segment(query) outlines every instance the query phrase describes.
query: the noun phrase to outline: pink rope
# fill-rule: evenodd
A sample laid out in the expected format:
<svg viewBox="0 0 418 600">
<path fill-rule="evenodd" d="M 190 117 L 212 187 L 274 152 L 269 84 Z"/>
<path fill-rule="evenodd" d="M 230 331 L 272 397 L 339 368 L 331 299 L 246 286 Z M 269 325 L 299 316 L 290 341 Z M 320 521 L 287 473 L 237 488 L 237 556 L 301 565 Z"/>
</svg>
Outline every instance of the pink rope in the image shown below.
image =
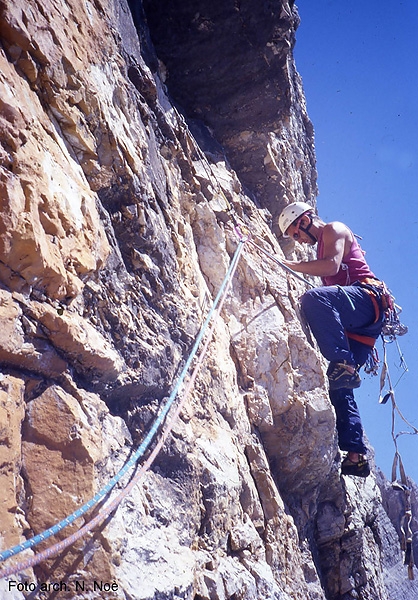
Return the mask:
<svg viewBox="0 0 418 600">
<path fill-rule="evenodd" d="M 242 243 L 239 249 L 236 263 L 230 274 L 229 280 L 226 286 L 221 299 L 213 317 L 212 324 L 197 362 L 194 368 L 190 379 L 185 388 L 183 396 L 165 428 L 160 439 L 147 459 L 143 464 L 137 473 L 121 493 L 100 510 L 96 516 L 76 532 L 63 540 L 27 559 L 0 571 L 0 578 L 4 578 L 37 565 L 41 562 L 58 554 L 81 538 L 97 526 L 108 516 L 115 510 L 122 501 L 131 491 L 148 469 L 150 468 L 165 442 L 169 434 L 172 430 L 191 391 L 206 354 L 207 350 L 215 329 L 217 319 L 219 316 L 231 285 L 234 274 L 238 265 L 238 261 L 244 245 Z"/>
</svg>

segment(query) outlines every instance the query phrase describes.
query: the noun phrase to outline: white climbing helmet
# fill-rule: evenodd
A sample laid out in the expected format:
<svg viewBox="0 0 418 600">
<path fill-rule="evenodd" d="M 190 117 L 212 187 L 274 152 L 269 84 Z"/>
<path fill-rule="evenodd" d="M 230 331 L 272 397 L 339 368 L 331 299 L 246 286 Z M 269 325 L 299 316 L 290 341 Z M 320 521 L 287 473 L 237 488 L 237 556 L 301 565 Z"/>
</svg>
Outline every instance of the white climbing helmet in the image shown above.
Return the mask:
<svg viewBox="0 0 418 600">
<path fill-rule="evenodd" d="M 295 202 L 286 206 L 281 213 L 278 220 L 279 227 L 282 233 L 283 237 L 288 237 L 286 232 L 290 225 L 297 219 L 305 213 L 309 211 L 313 211 L 313 207 L 305 202 Z"/>
</svg>

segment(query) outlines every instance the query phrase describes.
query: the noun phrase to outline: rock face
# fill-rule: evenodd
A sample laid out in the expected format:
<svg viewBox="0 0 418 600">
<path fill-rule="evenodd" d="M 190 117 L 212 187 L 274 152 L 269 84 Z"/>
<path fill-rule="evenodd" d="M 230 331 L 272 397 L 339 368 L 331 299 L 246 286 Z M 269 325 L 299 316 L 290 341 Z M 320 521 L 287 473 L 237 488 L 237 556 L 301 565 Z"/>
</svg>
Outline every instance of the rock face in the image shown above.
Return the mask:
<svg viewBox="0 0 418 600">
<path fill-rule="evenodd" d="M 178 395 L 186 400 L 151 468 L 138 472 L 138 482 L 124 498 L 132 468 L 108 494 L 119 506 L 103 521 L 54 555 L 41 554 L 58 541 L 74 535 L 97 513 L 97 505 L 41 544 L 5 561 L 0 590 L 5 598 L 67 598 L 237 600 L 303 600 L 348 599 L 411 600 L 418 592 L 417 583 L 408 579 L 401 549 L 402 492 L 394 491 L 377 469 L 366 481 L 340 477 L 334 415 L 327 396 L 323 360 L 310 343 L 299 317 L 298 300 L 306 285 L 291 278 L 252 243 L 279 257 L 295 249 L 278 245 L 276 218 L 284 204 L 299 198 L 315 204 L 316 178 L 313 135 L 292 53 L 298 19 L 295 7 L 286 1 L 138 2 L 121 0 L 50 2 L 0 0 L 0 126 L 1 130 L 0 203 L 0 550 L 5 550 L 50 528 L 95 496 L 135 453 L 170 398 L 237 249 L 244 246 L 207 353 L 192 362 L 201 366 L 187 395 L 190 368 Z M 240 222 L 243 242 L 234 226 Z"/>
</svg>

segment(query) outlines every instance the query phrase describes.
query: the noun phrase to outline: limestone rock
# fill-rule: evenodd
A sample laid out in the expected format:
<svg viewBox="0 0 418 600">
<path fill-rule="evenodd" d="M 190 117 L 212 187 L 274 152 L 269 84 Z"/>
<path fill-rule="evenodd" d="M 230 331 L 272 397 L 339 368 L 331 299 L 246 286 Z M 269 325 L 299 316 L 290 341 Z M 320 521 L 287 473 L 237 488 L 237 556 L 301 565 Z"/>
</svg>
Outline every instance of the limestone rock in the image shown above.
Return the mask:
<svg viewBox="0 0 418 600">
<path fill-rule="evenodd" d="M 57 349 L 64 355 L 69 357 L 75 368 L 91 376 L 107 380 L 115 380 L 125 367 L 122 359 L 107 340 L 85 319 L 75 313 L 64 312 L 61 314 L 48 305 L 36 302 L 32 302 L 29 309 L 31 314 L 46 330 L 48 338 Z"/>
<path fill-rule="evenodd" d="M 240 180 L 273 216 L 277 217 L 284 205 L 301 198 L 309 199 L 316 194 L 316 173 L 314 164 L 313 127 L 307 115 L 301 82 L 293 62 L 292 53 L 299 17 L 291 2 L 278 0 L 261 4 L 255 0 L 237 4 L 232 1 L 220 3 L 167 1 L 143 0 L 151 32 L 151 37 L 167 70 L 166 82 L 174 98 L 186 111 L 198 140 L 205 142 L 202 132 L 206 127 L 214 133 L 214 138 L 222 147 Z M 273 229 L 278 234 L 274 220 Z"/>
<path fill-rule="evenodd" d="M 361 598 L 408 600 L 416 595 L 416 582 L 407 580 L 399 544 L 402 504 L 376 469 L 366 482 L 340 477 L 334 414 L 326 393 L 325 364 L 306 333 L 297 303 L 305 285 L 292 279 L 246 238 L 274 256 L 282 257 L 274 219 L 284 204 L 298 198 L 314 203 L 316 179 L 313 133 L 292 53 L 299 18 L 293 2 L 177 1 L 130 2 L 119 0 L 47 2 L 1 0 L 0 107 L 0 546 L 3 550 L 56 524 L 94 496 L 123 466 L 151 431 L 160 436 L 152 427 L 174 389 L 240 242 L 245 245 L 205 356 L 196 355 L 190 366 L 201 365 L 178 418 L 172 423 L 173 408 L 161 426 L 173 426 L 151 467 L 138 472 L 138 482 L 125 498 L 124 491 L 135 469 L 124 475 L 105 500 L 119 503 L 107 520 L 63 551 L 25 570 L 19 562 L 78 531 L 93 515 L 87 513 L 38 546 L 6 562 L 17 571 L 0 583 L 0 591 L 17 600 L 26 595 L 7 583 L 62 581 L 66 588 L 48 597 L 152 600 L 178 598 L 201 600 L 313 600 Z M 191 368 L 178 389 L 178 401 L 186 394 Z"/>
<path fill-rule="evenodd" d="M 20 510 L 19 505 L 24 488 L 24 484 L 20 475 L 21 463 L 21 424 L 25 415 L 25 410 L 23 397 L 24 389 L 24 383 L 21 379 L 11 376 L 2 374 L 0 383 L 0 477 L 2 493 L 1 498 L 1 550 L 4 550 L 20 541 L 20 536 L 25 525 L 25 516 L 24 511 Z"/>
<path fill-rule="evenodd" d="M 8 283 L 9 279 L 18 277 L 28 286 L 43 291 L 53 299 L 68 299 L 77 296 L 83 287 L 82 278 L 102 265 L 109 252 L 109 246 L 98 216 L 95 200 L 79 165 L 60 135 L 58 123 L 45 111 L 38 96 L 30 89 L 28 81 L 21 77 L 16 77 L 15 67 L 7 59 L 3 52 L 1 56 L 1 76 L 0 83 L 3 101 L 2 109 L 3 119 L 7 121 L 7 134 L 3 147 L 6 159 L 0 177 L 2 205 L 2 221 L 0 227 L 0 248 L 3 266 L 3 282 Z M 5 27 L 12 49 L 18 49 L 13 44 L 13 31 Z M 13 24 L 22 30 L 27 28 L 18 21 Z"/>
<path fill-rule="evenodd" d="M 8 364 L 20 368 L 30 370 L 48 377 L 58 377 L 67 369 L 67 363 L 59 355 L 43 335 L 31 335 L 31 324 L 26 321 L 21 306 L 13 297 L 12 293 L 6 290 L 0 290 L 0 361 L 4 364 Z"/>
<path fill-rule="evenodd" d="M 110 416 L 102 402 L 93 395 L 80 392 L 79 401 L 57 386 L 51 386 L 29 404 L 23 431 L 22 458 L 24 478 L 30 484 L 26 486 L 27 517 L 31 530 L 36 534 L 45 530 L 65 517 L 95 495 L 98 472 L 107 479 L 113 474 L 114 468 L 105 467 L 108 457 L 117 452 L 125 455 L 126 435 L 123 425 L 120 420 Z M 70 549 L 54 567 L 55 579 L 74 581 L 72 563 L 79 552 L 83 557 L 84 567 L 79 568 L 77 577 L 92 587 L 94 578 L 98 581 L 111 581 L 114 576 L 111 564 L 106 557 L 106 537 L 98 530 L 95 535 L 80 543 L 73 544 Z M 85 519 L 79 518 L 61 532 L 58 538 L 63 538 L 76 532 Z M 63 594 L 64 599 L 74 597 L 69 583 L 68 594 Z M 40 546 L 41 550 L 53 543 L 49 539 L 49 543 L 43 542 Z M 45 562 L 40 571 L 44 574 Z M 41 581 L 46 578 L 41 574 Z M 90 565 L 87 571 L 83 568 Z"/>
</svg>

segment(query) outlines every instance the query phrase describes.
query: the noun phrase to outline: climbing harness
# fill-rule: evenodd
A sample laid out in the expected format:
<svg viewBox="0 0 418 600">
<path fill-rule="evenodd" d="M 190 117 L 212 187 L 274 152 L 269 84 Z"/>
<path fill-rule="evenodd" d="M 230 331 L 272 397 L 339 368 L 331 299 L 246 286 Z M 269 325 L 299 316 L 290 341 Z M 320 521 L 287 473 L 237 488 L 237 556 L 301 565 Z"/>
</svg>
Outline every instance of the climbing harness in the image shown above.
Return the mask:
<svg viewBox="0 0 418 600">
<path fill-rule="evenodd" d="M 396 403 L 394 388 L 390 376 L 387 361 L 387 344 L 394 342 L 397 347 L 400 358 L 400 365 L 403 369 L 402 377 L 408 369 L 396 337 L 404 335 L 408 332 L 408 328 L 400 322 L 399 316 L 402 310 L 395 302 L 395 298 L 383 282 L 373 279 L 366 279 L 360 284 L 368 293 L 372 301 L 375 311 L 375 323 L 377 323 L 383 309 L 383 324 L 381 336 L 383 345 L 383 362 L 380 380 L 379 403 L 384 404 L 391 398 L 392 404 L 392 436 L 395 446 L 395 456 L 392 469 L 392 485 L 393 489 L 402 491 L 404 495 L 404 514 L 402 520 L 402 532 L 401 547 L 404 552 L 404 563 L 408 568 L 408 576 L 409 580 L 414 580 L 414 562 L 411 523 L 412 519 L 411 490 L 403 465 L 397 442 L 398 437 L 407 433 L 418 434 L 418 429 L 408 422 L 400 411 Z M 375 347 L 376 338 L 347 332 L 348 337 L 370 346 L 370 353 L 364 368 L 365 372 L 377 375 L 380 363 L 378 353 Z M 254 242 L 250 237 L 248 241 L 251 245 L 264 254 L 289 273 L 309 286 L 314 287 L 311 283 L 288 267 L 273 255 Z M 395 433 L 395 413 L 399 414 L 403 421 L 411 428 L 413 432 L 405 432 Z M 355 310 L 352 300 L 345 291 L 344 286 L 337 286 L 346 296 L 353 310 Z M 389 391 L 383 393 L 387 381 L 389 385 Z M 399 468 L 400 476 L 397 480 L 396 469 Z"/>
<path fill-rule="evenodd" d="M 238 224 L 229 202 L 219 184 L 219 190 L 226 202 L 228 213 L 234 223 L 239 242 L 219 291 L 196 339 L 190 354 L 170 395 L 142 443 L 116 475 L 90 500 L 59 523 L 28 540 L 0 553 L 0 562 L 9 559 L 25 550 L 33 548 L 40 543 L 54 536 L 94 507 L 98 509 L 97 514 L 75 533 L 27 559 L 0 570 L 0 578 L 7 577 L 34 566 L 45 560 L 54 556 L 80 539 L 108 518 L 131 491 L 152 464 L 166 441 L 190 393 L 195 380 L 201 367 L 214 332 L 216 323 L 229 290 L 244 246 L 247 243 L 266 256 L 294 277 L 311 287 L 316 287 L 312 283 L 290 268 L 276 257 L 253 240 L 251 234 L 241 231 L 242 225 Z M 410 522 L 412 517 L 410 505 L 410 492 L 397 445 L 397 437 L 405 432 L 394 435 L 394 425 L 392 431 L 396 449 L 394 468 L 399 464 L 401 475 L 401 483 L 396 482 L 396 474 L 392 479 L 394 488 L 403 490 L 405 494 L 405 507 L 404 530 L 405 563 L 408 567 L 409 576 L 413 579 L 412 537 Z M 161 435 L 148 457 L 121 492 L 107 501 L 106 499 L 128 471 L 138 465 L 139 460 L 150 447 L 155 436 L 161 428 Z M 393 341 L 397 335 L 403 335 L 407 330 L 399 321 L 397 306 L 394 302 L 386 320 L 385 335 Z M 407 424 L 414 429 L 415 434 L 418 430 L 407 422 L 396 406 L 393 388 L 389 376 L 385 354 L 384 379 L 389 381 L 390 389 L 383 399 L 392 399 L 394 423 L 395 408 Z M 207 337 L 188 382 L 181 394 L 181 388 L 206 332 Z M 180 399 L 172 415 L 170 412 L 179 395 Z M 308 233 L 309 227 L 302 230 Z"/>
<path fill-rule="evenodd" d="M 398 336 L 404 336 L 408 331 L 408 327 L 402 324 L 399 317 L 402 311 L 401 307 L 396 304 L 395 298 L 384 282 L 371 278 L 365 278 L 360 283 L 361 287 L 367 291 L 374 305 L 376 318 L 374 322 L 377 322 L 381 310 L 383 310 L 383 320 L 382 335 L 389 339 L 394 339 Z"/>
</svg>

